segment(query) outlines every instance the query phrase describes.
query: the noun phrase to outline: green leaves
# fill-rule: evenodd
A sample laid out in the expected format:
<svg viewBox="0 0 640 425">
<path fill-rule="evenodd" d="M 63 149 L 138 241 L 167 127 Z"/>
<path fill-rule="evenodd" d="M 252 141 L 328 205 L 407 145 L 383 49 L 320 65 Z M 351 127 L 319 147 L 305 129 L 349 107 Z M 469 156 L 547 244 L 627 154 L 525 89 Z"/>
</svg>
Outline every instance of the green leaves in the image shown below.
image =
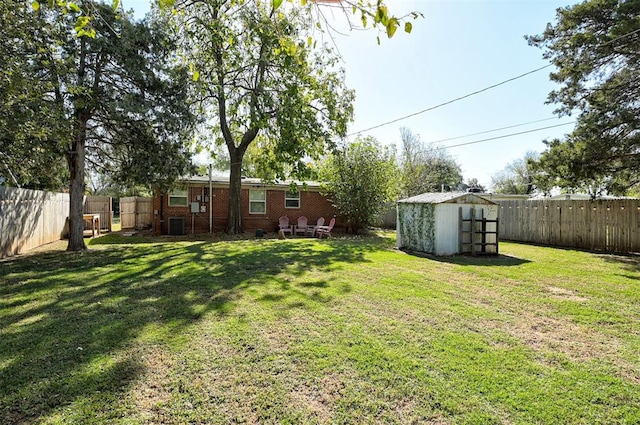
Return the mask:
<svg viewBox="0 0 640 425">
<path fill-rule="evenodd" d="M 508 164 L 504 169 L 492 176 L 492 184 L 494 193 L 515 194 L 529 194 L 533 192 L 534 188 L 533 182 L 535 177 L 535 171 L 533 165 L 540 155 L 532 151 L 528 151 L 523 158 L 517 159 Z M 541 190 L 545 189 L 541 187 L 537 188 Z"/>
<path fill-rule="evenodd" d="M 283 2 L 283 0 L 273 0 L 273 6 L 274 10 L 279 8 Z"/>
<path fill-rule="evenodd" d="M 410 129 L 404 127 L 400 129 L 402 145 L 400 156 L 400 163 L 402 176 L 403 196 L 408 197 L 427 192 L 437 192 L 441 190 L 442 185 L 453 187 L 462 182 L 462 178 L 460 166 L 456 162 L 445 150 L 436 145 L 430 144 L 425 145 L 420 139 L 419 135 L 412 133 Z"/>
<path fill-rule="evenodd" d="M 371 20 L 373 20 L 373 27 L 383 28 L 388 38 L 392 38 L 403 21 L 404 21 L 404 31 L 410 34 L 413 28 L 412 23 L 405 20 L 410 18 L 417 19 L 423 16 L 420 12 L 412 12 L 402 17 L 398 17 L 390 14 L 388 8 L 382 1 L 378 1 L 376 6 L 360 1 L 351 3 L 353 14 L 360 13 L 360 18 L 363 28 L 367 28 Z M 378 36 L 376 39 L 379 45 L 381 40 Z"/>
<path fill-rule="evenodd" d="M 393 16 L 389 16 L 388 8 L 382 4 L 379 4 L 376 11 L 374 19 L 375 24 L 380 24 L 384 27 L 387 34 L 388 38 L 392 38 L 396 31 L 399 25 L 399 21 L 397 17 Z M 405 24 L 405 30 L 407 28 Z M 410 30 L 406 32 L 410 32 Z"/>
<path fill-rule="evenodd" d="M 199 81 L 200 77 L 200 72 L 196 69 L 194 64 L 192 63 L 189 64 L 189 69 L 192 75 L 192 81 L 196 82 Z"/>
<path fill-rule="evenodd" d="M 88 27 L 93 19 L 87 14 L 82 14 L 82 10 L 77 3 L 63 0 L 59 0 L 55 1 L 51 0 L 47 3 L 43 4 L 48 7 L 64 16 L 70 13 L 81 15 L 77 19 L 74 26 L 74 30 L 79 38 L 85 36 L 95 39 L 96 33 L 95 29 Z M 37 0 L 33 0 L 30 5 L 33 11 L 37 12 L 41 10 L 42 4 Z M 119 6 L 121 0 L 113 0 L 113 10 L 115 11 Z"/>
<path fill-rule="evenodd" d="M 175 70 L 168 61 L 175 60 L 175 46 L 160 23 L 152 30 L 148 22 L 129 22 L 127 16 L 118 14 L 122 6 L 117 2 L 60 1 L 2 0 L 0 4 L 0 22 L 7 39 L 0 40 L 2 55 L 0 66 L 0 126 L 3 134 L 0 143 L 0 152 L 5 152 L 13 158 L 29 158 L 17 167 L 13 162 L 9 165 L 21 183 L 51 189 L 69 186 L 65 156 L 73 142 L 85 136 L 87 162 L 99 163 L 124 180 L 159 184 L 167 177 L 183 175 L 189 164 L 187 145 L 182 143 L 194 120 L 189 111 L 190 103 L 187 98 L 187 85 L 195 74 L 185 69 Z M 11 140 L 11 149 L 6 148 L 4 140 Z M 19 39 L 21 43 L 9 42 Z"/>
<path fill-rule="evenodd" d="M 388 38 L 392 38 L 396 31 L 398 26 L 398 22 L 396 18 L 391 18 L 388 22 L 386 26 L 387 34 Z"/>
<path fill-rule="evenodd" d="M 612 193 L 623 194 L 635 185 L 640 185 L 640 163 L 637 159 L 637 154 L 640 150 L 640 140 L 637 136 L 637 130 L 640 126 L 637 101 L 640 90 L 640 70 L 637 65 L 640 48 L 640 39 L 634 36 L 640 28 L 638 17 L 640 10 L 638 2 L 588 0 L 557 11 L 557 23 L 548 26 L 541 35 L 527 37 L 530 44 L 545 49 L 543 56 L 553 62 L 558 69 L 549 77 L 561 87 L 549 94 L 548 102 L 558 104 L 558 115 L 579 113 L 577 124 L 573 132 L 562 140 L 554 140 L 539 161 L 540 168 L 557 182 L 559 186 L 570 188 L 587 187 L 594 191 L 606 190 Z"/>
<path fill-rule="evenodd" d="M 78 18 L 76 22 L 76 28 L 75 26 L 76 31 L 83 28 L 87 26 L 91 20 L 91 18 L 87 16 L 82 16 Z"/>
<path fill-rule="evenodd" d="M 320 166 L 320 176 L 324 188 L 329 194 L 335 206 L 347 219 L 356 234 L 359 229 L 372 224 L 377 216 L 389 201 L 396 199 L 399 190 L 398 181 L 398 170 L 393 152 L 381 146 L 377 140 L 371 137 L 359 137 L 356 141 L 344 147 L 341 151 L 337 151 L 327 157 Z"/>
<path fill-rule="evenodd" d="M 298 50 L 298 46 L 291 38 L 285 37 L 281 37 L 279 41 L 280 48 L 276 51 L 281 51 L 285 53 L 290 56 L 294 56 Z"/>
<path fill-rule="evenodd" d="M 91 18 L 87 16 L 80 16 L 77 20 L 74 29 L 78 37 L 86 36 L 91 38 L 95 38 L 96 34 L 95 29 L 88 26 L 91 20 Z"/>
<path fill-rule="evenodd" d="M 293 0 L 293 6 L 272 1 L 230 1 L 216 2 L 220 8 L 181 8 L 179 14 L 167 17 L 175 28 L 183 28 L 189 23 L 192 27 L 180 44 L 185 48 L 177 54 L 193 65 L 189 76 L 199 78 L 199 83 L 191 86 L 200 98 L 200 109 L 209 114 L 205 137 L 213 141 L 217 135 L 223 147 L 228 151 L 229 164 L 242 164 L 243 172 L 264 178 L 311 178 L 312 170 L 300 161 L 304 157 L 317 158 L 325 152 L 333 140 L 343 137 L 352 115 L 354 94 L 344 86 L 344 74 L 335 69 L 336 54 L 320 45 L 316 51 L 313 35 L 314 25 L 322 30 L 322 22 L 313 21 L 312 7 L 303 7 L 302 0 Z M 241 210 L 239 194 L 232 194 L 231 209 Z M 233 224 L 227 231 L 234 232 L 240 228 L 232 216 L 228 222 Z M 231 175 L 239 178 L 241 173 Z"/>
<path fill-rule="evenodd" d="M 382 5 L 379 5 L 377 9 L 375 16 L 375 22 L 377 23 L 381 23 L 385 24 L 387 23 L 389 19 L 388 14 L 388 10 L 386 6 Z"/>
<path fill-rule="evenodd" d="M 170 9 L 174 7 L 175 5 L 175 0 L 158 0 L 158 4 L 161 10 L 162 9 Z"/>
</svg>

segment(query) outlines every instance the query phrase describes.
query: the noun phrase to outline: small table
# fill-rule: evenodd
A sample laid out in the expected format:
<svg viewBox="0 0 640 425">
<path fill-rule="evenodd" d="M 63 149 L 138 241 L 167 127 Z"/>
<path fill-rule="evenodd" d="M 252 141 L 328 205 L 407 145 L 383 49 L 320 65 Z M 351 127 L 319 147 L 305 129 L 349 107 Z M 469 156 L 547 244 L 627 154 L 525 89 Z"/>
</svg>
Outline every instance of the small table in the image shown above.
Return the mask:
<svg viewBox="0 0 640 425">
<path fill-rule="evenodd" d="M 100 235 L 100 215 L 98 214 L 83 214 L 83 220 L 86 222 L 91 222 L 92 237 L 95 237 L 97 232 L 97 235 Z"/>
</svg>

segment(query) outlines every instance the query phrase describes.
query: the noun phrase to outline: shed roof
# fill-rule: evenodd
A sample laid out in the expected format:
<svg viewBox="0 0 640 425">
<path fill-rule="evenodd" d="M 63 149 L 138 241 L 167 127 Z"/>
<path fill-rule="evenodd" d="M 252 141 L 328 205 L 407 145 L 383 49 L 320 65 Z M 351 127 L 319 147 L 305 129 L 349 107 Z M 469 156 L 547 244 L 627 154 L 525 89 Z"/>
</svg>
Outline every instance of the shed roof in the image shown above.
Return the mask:
<svg viewBox="0 0 640 425">
<path fill-rule="evenodd" d="M 422 203 L 435 204 L 446 203 L 469 204 L 481 204 L 496 205 L 496 203 L 472 193 L 462 192 L 438 192 L 436 193 L 425 193 L 398 201 L 398 203 Z"/>
</svg>

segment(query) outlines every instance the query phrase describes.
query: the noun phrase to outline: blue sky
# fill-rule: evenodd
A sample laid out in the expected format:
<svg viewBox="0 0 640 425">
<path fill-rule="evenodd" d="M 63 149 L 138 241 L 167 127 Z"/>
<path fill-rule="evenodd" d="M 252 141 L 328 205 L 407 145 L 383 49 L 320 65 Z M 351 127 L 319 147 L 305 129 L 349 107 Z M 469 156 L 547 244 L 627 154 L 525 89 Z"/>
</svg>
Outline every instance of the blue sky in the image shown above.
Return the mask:
<svg viewBox="0 0 640 425">
<path fill-rule="evenodd" d="M 430 0 L 395 0 L 386 2 L 395 15 L 411 11 L 421 11 L 425 17 L 414 22 L 411 35 L 400 31 L 390 40 L 381 34 L 381 46 L 376 43 L 377 31 L 354 31 L 335 36 L 335 42 L 344 60 L 348 86 L 356 91 L 355 120 L 350 129 L 352 133 L 429 108 L 547 65 L 541 50 L 528 45 L 523 35 L 541 34 L 548 22 L 555 21 L 556 9 L 577 2 L 573 0 L 465 0 L 434 1 Z M 546 96 L 557 86 L 549 81 L 548 74 L 555 68 L 551 67 L 471 97 L 401 121 L 362 133 L 373 136 L 385 144 L 399 144 L 401 127 L 407 127 L 426 143 L 553 117 L 554 105 L 545 105 Z M 563 136 L 572 130 L 572 124 L 522 135 L 447 149 L 460 165 L 465 179 L 476 178 L 483 185 L 490 186 L 491 178 L 513 160 L 521 158 L 530 150 L 541 152 L 544 148 L 543 139 Z M 441 142 L 444 147 L 574 121 L 570 116 L 501 131 Z M 148 9 L 148 0 L 120 0 L 126 9 L 134 9 L 140 18 Z"/>
</svg>

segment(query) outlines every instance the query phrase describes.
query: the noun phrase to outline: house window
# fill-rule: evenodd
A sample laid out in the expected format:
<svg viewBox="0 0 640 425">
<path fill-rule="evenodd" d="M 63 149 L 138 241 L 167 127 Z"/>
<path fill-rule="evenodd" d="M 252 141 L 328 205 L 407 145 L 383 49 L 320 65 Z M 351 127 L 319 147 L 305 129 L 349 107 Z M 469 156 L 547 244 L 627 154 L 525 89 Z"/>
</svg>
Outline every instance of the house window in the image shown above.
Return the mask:
<svg viewBox="0 0 640 425">
<path fill-rule="evenodd" d="M 169 193 L 168 204 L 170 206 L 182 206 L 186 207 L 188 204 L 188 189 L 175 189 Z"/>
<path fill-rule="evenodd" d="M 300 192 L 298 191 L 294 193 L 286 190 L 285 195 L 285 208 L 300 208 Z"/>
<path fill-rule="evenodd" d="M 249 190 L 249 214 L 266 214 L 266 190 L 260 189 L 262 190 Z"/>
</svg>

